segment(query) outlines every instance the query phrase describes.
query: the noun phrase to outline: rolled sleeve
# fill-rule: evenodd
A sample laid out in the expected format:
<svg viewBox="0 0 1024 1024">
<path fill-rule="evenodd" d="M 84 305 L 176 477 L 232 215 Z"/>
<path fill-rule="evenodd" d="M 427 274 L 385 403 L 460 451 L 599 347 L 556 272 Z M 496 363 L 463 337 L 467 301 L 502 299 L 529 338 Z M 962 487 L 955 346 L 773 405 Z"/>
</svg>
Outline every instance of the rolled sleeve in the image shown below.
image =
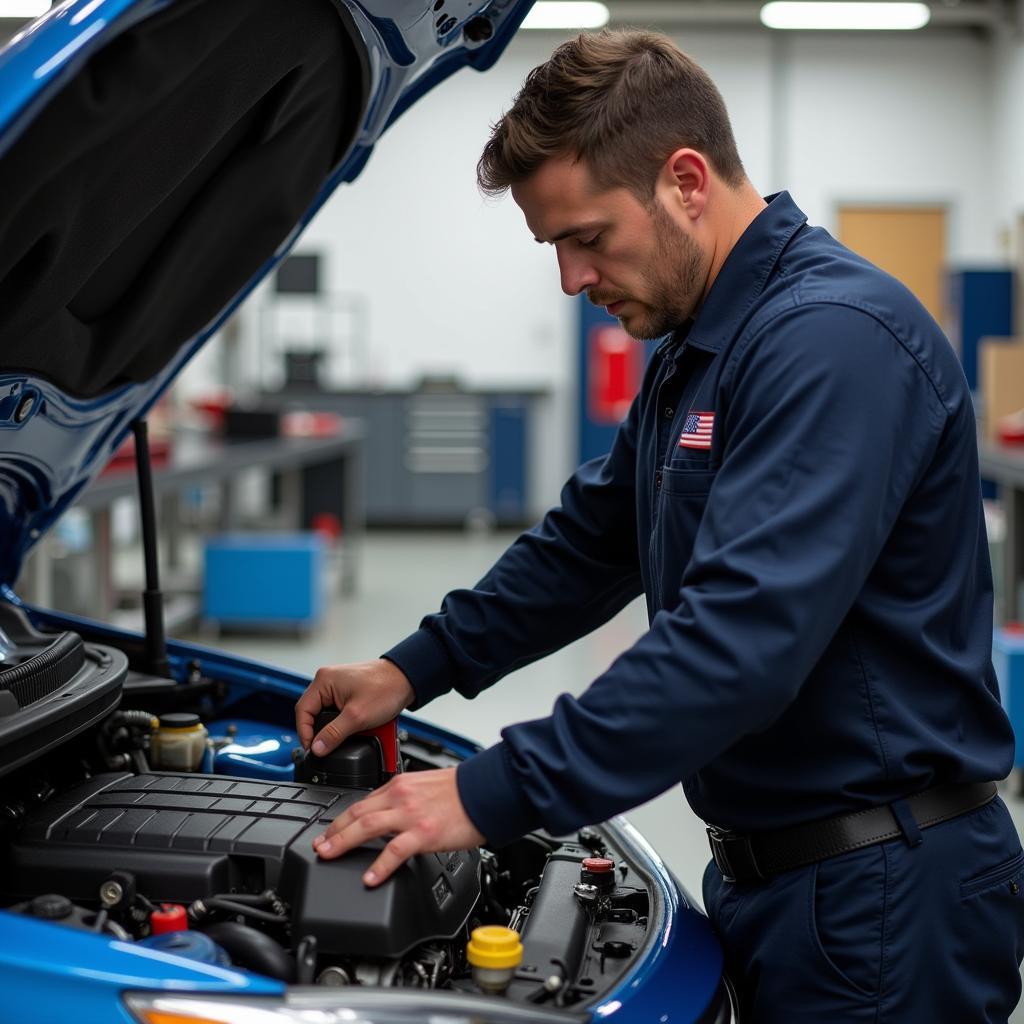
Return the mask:
<svg viewBox="0 0 1024 1024">
<path fill-rule="evenodd" d="M 380 656 L 395 664 L 405 675 L 413 688 L 415 699 L 408 709 L 416 712 L 433 699 L 450 691 L 456 669 L 445 649 L 427 629 L 420 629 Z"/>
<path fill-rule="evenodd" d="M 527 798 L 517 779 L 517 774 L 509 762 L 509 748 L 500 742 L 461 764 L 457 769 L 456 780 L 463 807 L 475 826 L 492 845 L 501 846 L 541 825 L 541 817 Z"/>
</svg>

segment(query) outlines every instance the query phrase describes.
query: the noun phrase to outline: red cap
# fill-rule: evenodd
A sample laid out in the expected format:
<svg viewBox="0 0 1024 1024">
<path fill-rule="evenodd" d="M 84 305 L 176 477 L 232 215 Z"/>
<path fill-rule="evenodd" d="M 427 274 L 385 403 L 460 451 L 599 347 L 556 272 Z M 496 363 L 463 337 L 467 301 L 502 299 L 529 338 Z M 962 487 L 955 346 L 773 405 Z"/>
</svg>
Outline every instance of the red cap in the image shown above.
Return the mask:
<svg viewBox="0 0 1024 1024">
<path fill-rule="evenodd" d="M 151 912 L 150 917 L 151 933 L 155 935 L 188 929 L 187 911 L 184 905 L 163 903 L 158 909 Z"/>
<path fill-rule="evenodd" d="M 399 756 L 398 719 L 396 718 L 378 727 L 362 731 L 355 735 L 376 737 L 381 744 L 384 760 L 384 770 L 392 776 L 399 771 Z"/>
<path fill-rule="evenodd" d="M 593 873 L 607 873 L 614 871 L 614 863 L 611 859 L 598 857 L 592 857 L 582 860 L 582 866 L 583 870 Z"/>
</svg>

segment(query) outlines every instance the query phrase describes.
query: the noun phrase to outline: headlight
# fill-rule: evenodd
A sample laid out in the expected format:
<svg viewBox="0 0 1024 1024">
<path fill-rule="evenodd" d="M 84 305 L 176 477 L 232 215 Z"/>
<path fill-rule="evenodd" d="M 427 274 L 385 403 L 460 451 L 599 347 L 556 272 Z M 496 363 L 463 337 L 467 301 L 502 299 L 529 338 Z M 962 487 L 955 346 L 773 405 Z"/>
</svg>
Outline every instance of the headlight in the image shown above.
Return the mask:
<svg viewBox="0 0 1024 1024">
<path fill-rule="evenodd" d="M 578 1009 L 572 1013 L 535 1006 L 522 1006 L 491 997 L 474 996 L 470 994 L 357 988 L 327 991 L 322 988 L 293 987 L 283 996 L 247 996 L 141 992 L 127 993 L 123 1000 L 139 1024 L 529 1024 L 559 1024 L 584 1019 L 590 1015 Z"/>
</svg>

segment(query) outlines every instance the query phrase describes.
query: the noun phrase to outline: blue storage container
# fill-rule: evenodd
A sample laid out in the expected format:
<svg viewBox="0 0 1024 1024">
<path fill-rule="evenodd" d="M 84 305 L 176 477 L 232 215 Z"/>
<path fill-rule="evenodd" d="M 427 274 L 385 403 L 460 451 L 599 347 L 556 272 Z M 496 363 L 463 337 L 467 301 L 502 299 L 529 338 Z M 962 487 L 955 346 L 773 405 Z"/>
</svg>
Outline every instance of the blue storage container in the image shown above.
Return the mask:
<svg viewBox="0 0 1024 1024">
<path fill-rule="evenodd" d="M 998 680 L 1001 701 L 1008 714 L 1016 736 L 1014 767 L 1024 767 L 1024 632 L 1000 628 L 995 631 L 993 642 L 993 662 Z"/>
<path fill-rule="evenodd" d="M 208 539 L 205 543 L 203 613 L 204 621 L 221 626 L 310 629 L 322 619 L 325 602 L 325 542 L 319 534 L 311 533 L 247 534 L 221 534 Z"/>
</svg>

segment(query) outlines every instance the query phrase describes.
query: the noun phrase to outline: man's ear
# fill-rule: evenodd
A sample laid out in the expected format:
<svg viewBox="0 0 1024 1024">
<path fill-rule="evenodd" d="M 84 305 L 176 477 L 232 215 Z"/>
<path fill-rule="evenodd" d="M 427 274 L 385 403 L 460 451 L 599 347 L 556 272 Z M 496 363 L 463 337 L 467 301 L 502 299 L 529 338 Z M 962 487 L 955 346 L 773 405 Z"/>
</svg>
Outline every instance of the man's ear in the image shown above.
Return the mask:
<svg viewBox="0 0 1024 1024">
<path fill-rule="evenodd" d="M 695 220 L 702 214 L 706 205 L 711 181 L 711 173 L 707 160 L 696 150 L 689 148 L 681 148 L 673 152 L 666 160 L 658 177 L 658 189 L 676 210 L 688 218 Z"/>
</svg>

